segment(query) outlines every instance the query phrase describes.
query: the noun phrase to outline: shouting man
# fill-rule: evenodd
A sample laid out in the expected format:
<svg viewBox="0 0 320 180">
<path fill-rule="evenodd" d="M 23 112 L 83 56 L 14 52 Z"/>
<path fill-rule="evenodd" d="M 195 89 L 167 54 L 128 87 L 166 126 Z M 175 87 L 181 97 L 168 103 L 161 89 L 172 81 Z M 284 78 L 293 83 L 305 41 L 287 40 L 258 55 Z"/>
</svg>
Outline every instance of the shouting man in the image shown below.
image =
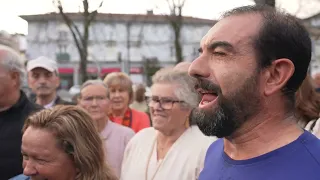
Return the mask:
<svg viewBox="0 0 320 180">
<path fill-rule="evenodd" d="M 213 26 L 201 41 L 200 56 L 190 65 L 189 74 L 198 79 L 196 88 L 202 96 L 202 101 L 192 114 L 192 119 L 197 121 L 198 126 L 204 134 L 223 138 L 213 143 L 207 152 L 204 169 L 200 176 L 199 180 L 298 180 L 302 179 L 315 180 L 320 179 L 320 142 L 316 137 L 300 128 L 294 115 L 294 102 L 295 92 L 300 86 L 306 75 L 311 57 L 311 41 L 307 32 L 295 17 L 272 8 L 261 6 L 247 6 L 234 9 L 224 14 L 222 19 Z"/>
</svg>

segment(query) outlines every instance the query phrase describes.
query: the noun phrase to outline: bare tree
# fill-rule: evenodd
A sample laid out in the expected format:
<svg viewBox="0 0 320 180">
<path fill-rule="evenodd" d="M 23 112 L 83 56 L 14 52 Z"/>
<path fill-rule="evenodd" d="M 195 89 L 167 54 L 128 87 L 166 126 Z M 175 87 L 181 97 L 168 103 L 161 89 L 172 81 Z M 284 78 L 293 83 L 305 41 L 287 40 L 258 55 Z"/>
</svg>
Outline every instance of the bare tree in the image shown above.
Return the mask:
<svg viewBox="0 0 320 180">
<path fill-rule="evenodd" d="M 53 0 L 53 4 L 58 8 L 59 12 L 63 19 L 65 23 L 68 27 L 72 35 L 73 39 L 78 51 L 80 58 L 80 71 L 79 73 L 81 78 L 80 79 L 81 82 L 85 82 L 88 78 L 87 71 L 87 64 L 88 50 L 89 34 L 89 30 L 92 23 L 96 17 L 98 13 L 98 9 L 103 5 L 103 0 L 101 0 L 99 7 L 95 10 L 91 12 L 89 12 L 89 4 L 88 0 L 82 0 L 83 8 L 82 17 L 83 29 L 83 33 L 80 32 L 79 28 L 75 23 L 64 11 L 61 0 Z"/>
<path fill-rule="evenodd" d="M 176 64 L 182 62 L 183 60 L 183 50 L 181 42 L 181 32 L 183 24 L 183 20 L 182 11 L 186 0 L 176 0 L 178 1 L 172 0 L 167 0 L 168 5 L 170 9 L 170 15 L 167 15 L 168 20 L 171 26 L 174 33 L 174 46 L 175 50 Z"/>
<path fill-rule="evenodd" d="M 276 3 L 275 0 L 254 0 L 255 3 L 259 5 L 268 5 L 272 7 L 275 7 Z"/>
</svg>

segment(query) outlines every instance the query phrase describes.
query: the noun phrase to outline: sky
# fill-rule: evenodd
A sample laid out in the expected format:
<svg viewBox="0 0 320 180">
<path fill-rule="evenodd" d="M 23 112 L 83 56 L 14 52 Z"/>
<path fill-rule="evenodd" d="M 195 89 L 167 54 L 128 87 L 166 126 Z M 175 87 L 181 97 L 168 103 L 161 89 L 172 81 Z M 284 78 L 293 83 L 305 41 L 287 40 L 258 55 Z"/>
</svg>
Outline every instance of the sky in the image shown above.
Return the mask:
<svg viewBox="0 0 320 180">
<path fill-rule="evenodd" d="M 4 30 L 10 33 L 20 33 L 27 34 L 27 22 L 18 17 L 19 15 L 42 14 L 50 12 L 57 12 L 51 0 L 0 0 L 0 30 Z M 209 19 L 216 19 L 225 11 L 240 6 L 253 4 L 253 0 L 186 0 L 183 11 L 183 15 Z M 99 12 L 104 13 L 124 13 L 129 14 L 134 13 L 143 14 L 150 9 L 154 10 L 154 14 L 166 14 L 169 10 L 167 0 L 105 0 Z M 277 7 L 281 8 L 301 18 L 305 18 L 320 12 L 320 0 L 277 0 Z M 72 12 L 78 12 L 81 7 L 81 0 L 62 0 L 65 11 Z M 101 0 L 89 0 L 91 9 L 94 10 L 100 4 Z M 168 0 L 177 2 L 180 0 Z"/>
</svg>

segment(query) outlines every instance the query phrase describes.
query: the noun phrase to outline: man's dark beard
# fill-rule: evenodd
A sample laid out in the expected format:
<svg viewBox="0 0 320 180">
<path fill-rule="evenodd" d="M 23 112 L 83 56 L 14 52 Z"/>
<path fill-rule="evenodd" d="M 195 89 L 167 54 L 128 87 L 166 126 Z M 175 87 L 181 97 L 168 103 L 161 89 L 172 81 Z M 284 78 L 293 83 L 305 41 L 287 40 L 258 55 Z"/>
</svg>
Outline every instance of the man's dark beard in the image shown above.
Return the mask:
<svg viewBox="0 0 320 180">
<path fill-rule="evenodd" d="M 199 128 L 205 135 L 210 136 L 217 136 L 218 138 L 227 137 L 231 135 L 245 122 L 251 117 L 256 114 L 261 106 L 261 101 L 259 95 L 257 91 L 257 77 L 255 73 L 254 75 L 247 79 L 241 87 L 235 92 L 226 96 L 222 95 L 221 90 L 219 86 L 214 84 L 208 80 L 202 79 L 198 79 L 198 83 L 197 87 L 210 92 L 214 92 L 218 94 L 217 101 L 217 106 L 210 110 L 205 110 L 197 108 L 192 112 L 191 117 L 191 121 L 196 121 Z"/>
</svg>

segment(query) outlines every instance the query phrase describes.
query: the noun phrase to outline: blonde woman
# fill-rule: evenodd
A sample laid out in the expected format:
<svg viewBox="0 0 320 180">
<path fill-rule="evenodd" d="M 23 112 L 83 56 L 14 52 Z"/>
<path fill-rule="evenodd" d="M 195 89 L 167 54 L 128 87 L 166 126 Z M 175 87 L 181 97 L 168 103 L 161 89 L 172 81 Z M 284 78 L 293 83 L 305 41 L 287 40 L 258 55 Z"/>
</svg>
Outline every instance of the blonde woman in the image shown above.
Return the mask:
<svg viewBox="0 0 320 180">
<path fill-rule="evenodd" d="M 109 119 L 113 122 L 117 123 L 130 128 L 134 130 L 134 132 L 138 132 L 145 128 L 150 127 L 150 121 L 148 116 L 145 112 L 141 112 L 130 108 L 129 106 L 133 100 L 133 91 L 132 82 L 129 76 L 124 73 L 120 72 L 116 72 L 109 74 L 105 77 L 104 82 L 109 89 L 109 98 L 111 102 L 111 106 L 110 110 Z"/>
<path fill-rule="evenodd" d="M 305 79 L 300 87 L 296 93 L 296 105 L 297 115 L 299 120 L 299 124 L 308 131 L 309 131 L 319 138 L 320 138 L 320 122 L 319 118 L 320 110 L 320 97 L 319 93 L 316 92 L 315 88 L 312 83 L 312 78 L 308 75 Z"/>
<path fill-rule="evenodd" d="M 75 106 L 65 106 L 58 106 L 38 112 L 27 119 L 22 130 L 23 134 L 21 150 L 23 157 L 23 163 L 24 175 L 13 178 L 13 180 L 32 179 L 45 179 L 68 180 L 115 180 L 117 179 L 105 162 L 102 141 L 98 132 L 92 122 L 91 118 L 82 108 Z"/>
</svg>

